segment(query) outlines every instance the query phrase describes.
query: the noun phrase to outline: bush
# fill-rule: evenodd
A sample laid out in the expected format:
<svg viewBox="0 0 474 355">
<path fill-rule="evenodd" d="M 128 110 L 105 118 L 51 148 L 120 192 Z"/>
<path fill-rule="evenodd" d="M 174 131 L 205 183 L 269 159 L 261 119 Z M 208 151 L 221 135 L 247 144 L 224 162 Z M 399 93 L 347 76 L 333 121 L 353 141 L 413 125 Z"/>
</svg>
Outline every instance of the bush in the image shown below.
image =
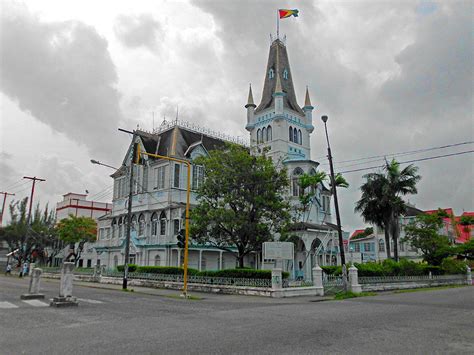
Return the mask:
<svg viewBox="0 0 474 355">
<path fill-rule="evenodd" d="M 137 271 L 137 272 L 142 273 L 164 274 L 183 275 L 184 273 L 184 269 L 180 267 L 175 267 L 155 266 L 138 266 Z M 188 275 L 195 275 L 199 272 L 197 269 L 189 268 L 188 269 Z"/>
<path fill-rule="evenodd" d="M 445 274 L 462 274 L 466 273 L 466 263 L 463 261 L 450 258 L 444 258 L 441 264 L 441 268 Z"/>
<path fill-rule="evenodd" d="M 325 273 L 329 275 L 341 275 L 342 273 L 342 267 L 340 266 L 320 266 L 321 268 L 324 272 Z"/>
<path fill-rule="evenodd" d="M 363 277 L 383 276 L 387 276 L 387 272 L 385 271 L 385 267 L 383 263 L 382 264 L 380 263 L 371 262 L 367 263 L 361 264 L 356 263 L 354 264 L 355 266 L 358 270 L 358 276 Z"/>
<path fill-rule="evenodd" d="M 136 271 L 137 267 L 137 265 L 135 264 L 128 264 L 128 268 L 129 272 L 132 272 Z M 118 265 L 117 268 L 118 271 L 123 272 L 124 270 L 124 265 Z"/>
<path fill-rule="evenodd" d="M 271 270 L 261 270 L 242 268 L 237 269 L 230 269 L 211 271 L 204 271 L 198 272 L 197 276 L 218 277 L 244 278 L 259 279 L 271 279 Z M 287 272 L 282 272 L 283 279 L 287 279 L 291 275 Z"/>
</svg>

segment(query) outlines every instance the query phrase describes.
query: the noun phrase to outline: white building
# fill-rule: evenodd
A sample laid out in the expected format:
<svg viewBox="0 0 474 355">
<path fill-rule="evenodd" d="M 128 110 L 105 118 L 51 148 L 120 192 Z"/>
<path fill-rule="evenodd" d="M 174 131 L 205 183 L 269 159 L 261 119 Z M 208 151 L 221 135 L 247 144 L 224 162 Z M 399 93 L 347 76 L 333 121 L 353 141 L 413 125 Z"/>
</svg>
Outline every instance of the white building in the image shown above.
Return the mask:
<svg viewBox="0 0 474 355">
<path fill-rule="evenodd" d="M 87 194 L 70 193 L 63 195 L 63 200 L 56 205 L 56 219 L 57 223 L 63 219 L 72 215 L 76 217 L 89 217 L 96 220 L 100 217 L 110 213 L 113 204 L 87 200 Z M 94 248 L 94 243 L 85 243 L 83 251 L 78 262 L 78 267 L 91 267 L 97 264 L 100 264 L 100 260 Z M 53 266 L 57 266 L 61 264 L 63 259 L 68 254 L 69 247 L 65 247 L 61 253 L 54 257 L 51 263 Z"/>
<path fill-rule="evenodd" d="M 286 46 L 278 39 L 271 44 L 262 96 L 259 106 L 255 105 L 251 88 L 248 95 L 246 128 L 250 134 L 250 150 L 252 154 L 259 154 L 265 151 L 277 167 L 287 167 L 291 183 L 288 196 L 293 206 L 299 205 L 299 177 L 304 173 L 314 174 L 320 163 L 311 160 L 310 138 L 314 130 L 312 115 L 313 108 L 307 89 L 303 108 L 299 106 L 296 100 Z M 183 226 L 186 194 L 186 172 L 185 165 L 165 160 L 145 157 L 144 165 L 134 167 L 134 176 L 132 210 L 132 226 L 130 250 L 130 262 L 142 265 L 178 266 L 182 264 L 183 254 L 176 244 L 176 235 Z M 193 161 L 196 157 L 207 154 L 211 150 L 223 145 L 226 139 L 195 126 L 175 121 L 163 125 L 153 133 L 138 130 L 124 158 L 122 167 L 112 175 L 114 182 L 113 208 L 110 215 L 99 218 L 99 239 L 96 248 L 102 264 L 113 267 L 124 263 L 124 246 L 131 151 L 134 143 L 138 143 L 142 151 Z M 331 192 L 320 184 L 308 212 L 293 225 L 292 234 L 299 239 L 295 259 L 299 276 L 310 277 L 312 268 L 317 262 L 321 264 L 335 264 L 339 259 L 336 227 L 331 222 Z M 232 254 L 209 246 L 190 244 L 189 266 L 201 270 L 232 268 L 236 266 L 236 259 Z M 192 189 L 197 188 L 203 179 L 202 167 L 192 166 Z M 258 254 L 246 256 L 245 265 L 257 268 L 264 266 Z M 294 271 L 293 263 L 283 266 L 289 271 Z M 191 193 L 191 205 L 196 203 L 195 194 Z"/>
</svg>

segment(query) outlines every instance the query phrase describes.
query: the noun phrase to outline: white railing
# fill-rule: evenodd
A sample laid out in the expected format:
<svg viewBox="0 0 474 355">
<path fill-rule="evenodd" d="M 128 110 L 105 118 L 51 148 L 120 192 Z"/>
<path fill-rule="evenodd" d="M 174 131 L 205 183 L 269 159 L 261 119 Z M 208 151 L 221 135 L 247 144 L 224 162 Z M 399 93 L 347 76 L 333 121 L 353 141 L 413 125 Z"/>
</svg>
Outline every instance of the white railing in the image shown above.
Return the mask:
<svg viewBox="0 0 474 355">
<path fill-rule="evenodd" d="M 366 277 L 359 277 L 358 280 L 360 284 L 386 283 L 408 282 L 431 281 L 451 281 L 449 280 L 457 281 L 466 279 L 466 275 L 462 274 L 458 274 L 456 275 L 432 275 L 410 276 L 388 276 Z"/>
</svg>

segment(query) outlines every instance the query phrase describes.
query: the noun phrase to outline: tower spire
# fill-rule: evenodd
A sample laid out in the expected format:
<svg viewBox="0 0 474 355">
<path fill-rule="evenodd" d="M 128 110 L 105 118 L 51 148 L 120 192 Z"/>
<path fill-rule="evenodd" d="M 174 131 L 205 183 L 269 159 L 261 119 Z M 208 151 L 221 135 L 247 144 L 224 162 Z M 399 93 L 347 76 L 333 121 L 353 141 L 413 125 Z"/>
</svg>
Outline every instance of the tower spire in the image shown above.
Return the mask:
<svg viewBox="0 0 474 355">
<path fill-rule="evenodd" d="M 313 106 L 311 104 L 309 93 L 308 86 L 306 86 L 305 102 L 305 107 Z"/>
<path fill-rule="evenodd" d="M 245 108 L 249 108 L 247 107 L 252 106 L 255 108 L 256 106 L 254 102 L 253 95 L 252 91 L 251 84 L 249 84 L 249 91 L 247 103 L 245 106 Z"/>
</svg>

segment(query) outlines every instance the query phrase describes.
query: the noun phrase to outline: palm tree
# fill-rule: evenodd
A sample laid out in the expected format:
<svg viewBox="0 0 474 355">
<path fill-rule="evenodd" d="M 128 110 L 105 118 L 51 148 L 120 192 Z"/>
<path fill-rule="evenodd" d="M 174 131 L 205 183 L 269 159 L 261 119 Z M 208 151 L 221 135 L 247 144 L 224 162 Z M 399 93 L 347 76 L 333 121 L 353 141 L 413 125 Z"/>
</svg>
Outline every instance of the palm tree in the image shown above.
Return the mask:
<svg viewBox="0 0 474 355">
<path fill-rule="evenodd" d="M 390 221 L 390 230 L 394 244 L 394 252 L 395 260 L 398 260 L 398 242 L 400 230 L 399 225 L 399 219 L 406 209 L 406 205 L 401 197 L 410 194 L 416 194 L 417 192 L 416 184 L 421 178 L 421 176 L 417 174 L 418 168 L 411 164 L 400 171 L 400 164 L 393 159 L 390 163 L 387 160 L 384 169 L 386 171 L 387 183 L 387 195 L 388 195 L 391 208 Z"/>
<path fill-rule="evenodd" d="M 411 164 L 400 171 L 400 165 L 397 161 L 393 160 L 390 162 L 386 161 L 384 168 L 385 173 L 371 173 L 364 176 L 366 181 L 361 187 L 362 194 L 361 198 L 356 204 L 355 211 L 361 213 L 365 222 L 372 223 L 384 229 L 385 238 L 387 253 L 387 257 L 391 258 L 390 247 L 390 234 L 392 238 L 394 249 L 394 257 L 398 262 L 398 242 L 400 229 L 399 226 L 399 217 L 405 212 L 406 208 L 405 201 L 400 197 L 409 194 L 417 194 L 416 183 L 422 178 L 417 174 L 418 168 Z"/>
<path fill-rule="evenodd" d="M 384 191 L 387 184 L 387 179 L 382 173 L 371 173 L 364 175 L 366 182 L 360 187 L 362 194 L 360 200 L 356 202 L 355 211 L 360 213 L 366 223 L 370 223 L 384 230 L 387 258 L 391 258 L 390 249 L 389 222 L 390 223 L 388 203 L 387 202 Z"/>
</svg>

